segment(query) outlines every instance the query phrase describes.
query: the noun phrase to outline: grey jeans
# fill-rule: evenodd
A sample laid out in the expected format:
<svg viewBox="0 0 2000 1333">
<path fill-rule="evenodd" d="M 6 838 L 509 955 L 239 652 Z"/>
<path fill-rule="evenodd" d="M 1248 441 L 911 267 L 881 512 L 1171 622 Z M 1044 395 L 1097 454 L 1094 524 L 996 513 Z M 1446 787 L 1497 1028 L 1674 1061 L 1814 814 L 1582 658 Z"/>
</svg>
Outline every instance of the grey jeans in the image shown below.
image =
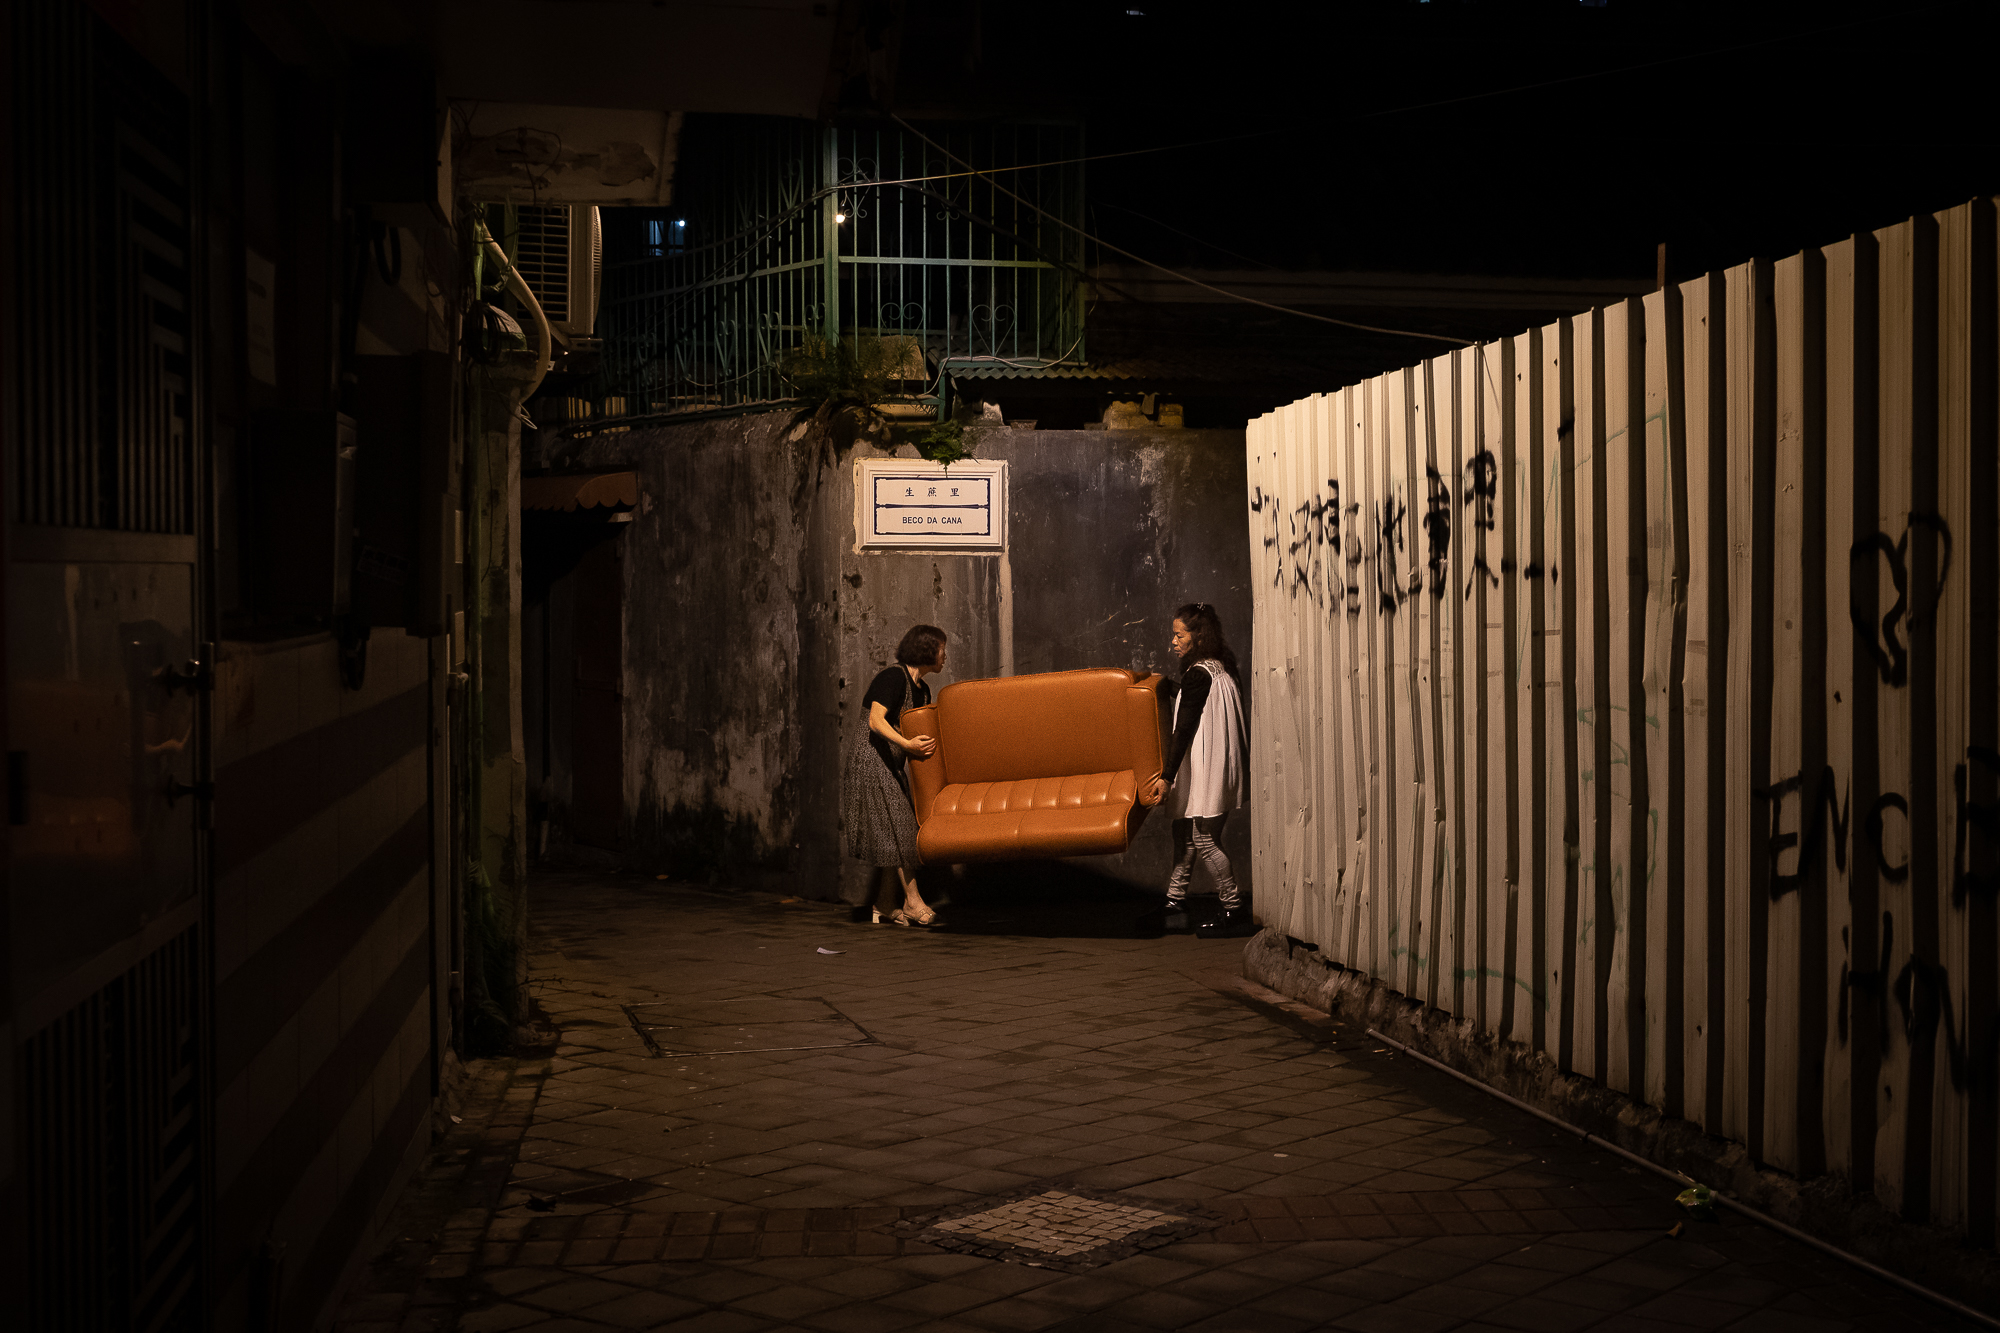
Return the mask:
<svg viewBox="0 0 2000 1333">
<path fill-rule="evenodd" d="M 1174 860 L 1167 887 L 1167 898 L 1170 903 L 1178 903 L 1186 897 L 1193 875 L 1193 865 L 1197 855 L 1214 881 L 1221 904 L 1226 908 L 1239 907 L 1241 900 L 1240 890 L 1233 877 L 1229 860 L 1217 842 L 1227 818 L 1227 814 L 1215 817 L 1185 818 L 1172 821 Z"/>
</svg>

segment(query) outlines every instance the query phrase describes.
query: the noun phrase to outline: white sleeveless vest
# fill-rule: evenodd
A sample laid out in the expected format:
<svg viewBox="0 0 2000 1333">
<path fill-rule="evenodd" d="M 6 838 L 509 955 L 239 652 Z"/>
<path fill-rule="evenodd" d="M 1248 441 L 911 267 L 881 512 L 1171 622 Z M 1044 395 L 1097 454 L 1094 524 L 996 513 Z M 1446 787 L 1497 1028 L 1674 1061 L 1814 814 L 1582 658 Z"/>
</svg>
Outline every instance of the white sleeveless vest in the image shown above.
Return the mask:
<svg viewBox="0 0 2000 1333">
<path fill-rule="evenodd" d="M 1193 668 L 1209 672 L 1211 684 L 1200 723 L 1165 803 L 1171 818 L 1216 817 L 1243 806 L 1246 790 L 1247 725 L 1239 692 L 1232 676 L 1215 659 L 1204 659 Z M 1177 696 L 1174 710 L 1176 722 L 1181 701 Z"/>
</svg>

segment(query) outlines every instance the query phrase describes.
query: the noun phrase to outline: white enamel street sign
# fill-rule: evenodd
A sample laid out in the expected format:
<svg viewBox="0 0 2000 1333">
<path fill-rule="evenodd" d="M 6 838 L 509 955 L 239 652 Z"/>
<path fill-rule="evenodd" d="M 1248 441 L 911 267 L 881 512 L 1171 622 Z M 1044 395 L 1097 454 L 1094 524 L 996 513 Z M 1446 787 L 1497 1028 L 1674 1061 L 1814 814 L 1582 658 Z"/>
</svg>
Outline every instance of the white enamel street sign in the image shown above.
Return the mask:
<svg viewBox="0 0 2000 1333">
<path fill-rule="evenodd" d="M 858 460 L 856 520 L 858 543 L 863 548 L 917 547 L 926 548 L 999 549 L 1005 546 L 1006 512 L 1006 462 L 968 459 L 946 466 L 919 460 Z"/>
</svg>

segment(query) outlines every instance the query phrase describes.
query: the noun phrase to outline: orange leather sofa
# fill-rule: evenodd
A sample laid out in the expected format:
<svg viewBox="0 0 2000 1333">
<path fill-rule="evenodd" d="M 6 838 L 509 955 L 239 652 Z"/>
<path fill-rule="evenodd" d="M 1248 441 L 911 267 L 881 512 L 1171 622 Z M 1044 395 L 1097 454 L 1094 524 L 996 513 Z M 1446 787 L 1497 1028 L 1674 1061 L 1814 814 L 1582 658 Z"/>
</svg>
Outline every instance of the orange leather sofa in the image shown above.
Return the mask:
<svg viewBox="0 0 2000 1333">
<path fill-rule="evenodd" d="M 907 736 L 930 734 L 939 740 L 934 755 L 908 764 L 922 860 L 934 864 L 1105 854 L 1124 851 L 1151 804 L 1142 797 L 1162 769 L 1162 737 L 1157 693 L 1161 678 L 1112 667 L 958 682 L 941 690 L 934 704 L 904 712 L 899 729 Z"/>
</svg>

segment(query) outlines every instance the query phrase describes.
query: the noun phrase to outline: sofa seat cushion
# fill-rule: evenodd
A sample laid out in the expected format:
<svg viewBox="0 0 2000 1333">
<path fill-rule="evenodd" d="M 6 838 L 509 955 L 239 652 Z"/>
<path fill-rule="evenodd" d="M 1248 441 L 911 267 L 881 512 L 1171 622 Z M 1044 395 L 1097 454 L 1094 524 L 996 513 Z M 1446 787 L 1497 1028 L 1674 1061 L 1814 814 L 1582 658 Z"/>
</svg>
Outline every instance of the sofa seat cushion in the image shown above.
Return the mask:
<svg viewBox="0 0 2000 1333">
<path fill-rule="evenodd" d="M 1125 771 L 999 782 L 952 784 L 940 790 L 919 830 L 919 849 L 924 861 L 930 864 L 1116 853 L 1125 849 L 1138 786 L 1133 771 Z"/>
<path fill-rule="evenodd" d="M 1110 805 L 1129 806 L 1137 794 L 1136 777 L 1130 769 L 1124 771 L 1002 781 L 952 784 L 943 788 L 931 805 L 930 816 L 1016 813 L 1034 809 L 1047 810 L 1078 809 Z"/>
</svg>

